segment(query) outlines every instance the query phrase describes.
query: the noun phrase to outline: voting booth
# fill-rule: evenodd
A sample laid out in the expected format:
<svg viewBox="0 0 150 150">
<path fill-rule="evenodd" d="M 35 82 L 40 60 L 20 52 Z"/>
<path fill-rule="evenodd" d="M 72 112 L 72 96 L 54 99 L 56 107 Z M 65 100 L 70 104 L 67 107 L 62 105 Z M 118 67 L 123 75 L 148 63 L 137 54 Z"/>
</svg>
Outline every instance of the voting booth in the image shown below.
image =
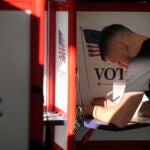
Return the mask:
<svg viewBox="0 0 150 150">
<path fill-rule="evenodd" d="M 77 15 L 77 66 L 78 70 L 77 85 L 77 104 L 90 104 L 92 98 L 97 97 L 101 97 L 105 96 L 107 97 L 116 103 L 120 100 L 121 96 L 124 91 L 125 85 L 126 73 L 119 66 L 108 63 L 101 60 L 98 48 L 98 44 L 96 40 L 100 34 L 101 29 L 107 25 L 116 24 L 122 24 L 128 27 L 134 31 L 138 33 L 143 34 L 149 36 L 149 20 L 150 10 L 148 2 L 129 2 L 131 3 L 123 2 L 118 3 L 108 2 L 103 3 L 93 2 L 84 2 L 78 2 Z M 79 133 L 76 137 L 77 149 L 84 148 L 88 149 L 92 148 L 98 149 L 98 147 L 102 147 L 102 149 L 108 149 L 111 147 L 104 145 L 107 143 L 113 146 L 114 143 L 119 145 L 119 141 L 122 141 L 121 146 L 125 147 L 125 141 L 129 141 L 126 144 L 131 144 L 131 147 L 137 147 L 133 144 L 137 140 L 142 143 L 143 139 L 149 141 L 149 127 L 142 128 L 139 124 L 129 125 L 123 129 L 115 128 L 111 126 L 108 126 L 96 120 L 92 121 L 84 122 L 85 128 L 80 130 L 79 129 Z M 144 96 L 143 101 L 148 100 L 148 98 Z M 134 116 L 135 118 L 137 115 L 137 111 Z M 117 146 L 114 148 L 119 149 Z M 104 143 L 100 141 L 105 141 Z M 112 143 L 109 141 L 113 141 Z M 130 141 L 134 141 L 133 143 Z M 147 143 L 149 146 L 149 142 Z"/>
</svg>

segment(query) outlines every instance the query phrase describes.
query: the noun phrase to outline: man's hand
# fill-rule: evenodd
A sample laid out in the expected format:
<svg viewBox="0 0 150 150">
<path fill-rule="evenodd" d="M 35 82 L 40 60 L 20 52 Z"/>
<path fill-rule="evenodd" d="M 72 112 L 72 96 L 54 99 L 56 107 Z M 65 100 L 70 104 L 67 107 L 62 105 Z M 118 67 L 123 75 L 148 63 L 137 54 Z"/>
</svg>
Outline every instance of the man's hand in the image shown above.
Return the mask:
<svg viewBox="0 0 150 150">
<path fill-rule="evenodd" d="M 150 117 L 150 102 L 148 101 L 144 102 L 143 102 L 139 110 L 138 115 L 140 117 Z"/>
<path fill-rule="evenodd" d="M 92 105 L 98 105 L 106 107 L 114 106 L 116 104 L 114 103 L 110 100 L 105 97 L 96 97 L 92 99 L 91 104 Z"/>
</svg>

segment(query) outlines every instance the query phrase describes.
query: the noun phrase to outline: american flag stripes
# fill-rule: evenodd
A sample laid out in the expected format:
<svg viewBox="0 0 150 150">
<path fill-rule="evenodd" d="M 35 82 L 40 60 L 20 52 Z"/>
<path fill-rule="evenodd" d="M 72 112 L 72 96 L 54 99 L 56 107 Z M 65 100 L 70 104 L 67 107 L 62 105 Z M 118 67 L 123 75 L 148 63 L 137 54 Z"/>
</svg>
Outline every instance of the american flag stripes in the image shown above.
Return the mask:
<svg viewBox="0 0 150 150">
<path fill-rule="evenodd" d="M 59 45 L 59 56 L 60 60 L 62 60 L 65 64 L 66 60 L 66 52 L 65 41 L 63 33 L 59 30 L 58 33 L 58 37 L 59 43 L 58 41 Z"/>
<path fill-rule="evenodd" d="M 100 31 L 95 30 L 91 29 L 83 29 L 83 31 L 86 43 L 89 56 L 92 57 L 100 56 L 100 49 L 98 44 L 100 35 Z"/>
</svg>

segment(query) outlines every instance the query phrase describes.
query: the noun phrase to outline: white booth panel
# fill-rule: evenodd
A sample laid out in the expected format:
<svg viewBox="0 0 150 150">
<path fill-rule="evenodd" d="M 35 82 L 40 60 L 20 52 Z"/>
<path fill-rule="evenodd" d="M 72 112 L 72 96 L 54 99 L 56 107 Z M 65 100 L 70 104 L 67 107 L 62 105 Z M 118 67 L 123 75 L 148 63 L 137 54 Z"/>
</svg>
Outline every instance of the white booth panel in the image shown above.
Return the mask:
<svg viewBox="0 0 150 150">
<path fill-rule="evenodd" d="M 0 107 L 0 112 L 2 113 L 0 117 L 0 149 L 5 150 L 13 149 L 14 150 L 27 150 L 28 146 L 28 141 L 29 109 L 29 62 L 30 62 L 29 58 L 30 42 L 29 43 L 30 37 L 30 15 L 24 12 L 18 11 L 0 11 L 0 100 L 1 98 Z"/>
<path fill-rule="evenodd" d="M 64 12 L 61 11 L 57 12 L 56 13 L 56 77 L 55 84 L 56 82 L 55 89 L 55 106 L 64 111 L 65 112 L 67 112 L 67 108 L 68 94 L 68 12 Z"/>
</svg>

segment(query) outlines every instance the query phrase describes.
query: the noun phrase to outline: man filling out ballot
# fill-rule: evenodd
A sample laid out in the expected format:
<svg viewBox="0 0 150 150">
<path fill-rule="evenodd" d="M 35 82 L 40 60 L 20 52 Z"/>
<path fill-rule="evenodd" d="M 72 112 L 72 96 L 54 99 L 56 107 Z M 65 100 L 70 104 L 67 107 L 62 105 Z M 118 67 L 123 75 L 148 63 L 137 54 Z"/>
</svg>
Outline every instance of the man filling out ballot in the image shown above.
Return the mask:
<svg viewBox="0 0 150 150">
<path fill-rule="evenodd" d="M 150 117 L 150 101 L 142 102 L 142 99 L 145 94 L 149 100 L 150 96 L 150 37 L 136 33 L 127 27 L 123 25 L 119 24 L 113 24 L 108 26 L 104 27 L 100 34 L 99 44 L 101 57 L 105 61 L 109 61 L 113 63 L 113 64 L 117 64 L 127 72 L 126 81 L 126 85 L 125 90 L 118 103 L 114 103 L 105 97 L 94 98 L 89 105 L 81 105 L 76 107 L 76 116 L 75 129 L 78 127 L 83 126 L 84 117 L 92 117 L 101 121 L 107 124 L 112 124 L 120 128 L 124 127 L 129 123 L 140 104 L 141 107 L 138 113 L 138 116 L 146 117 Z"/>
</svg>

